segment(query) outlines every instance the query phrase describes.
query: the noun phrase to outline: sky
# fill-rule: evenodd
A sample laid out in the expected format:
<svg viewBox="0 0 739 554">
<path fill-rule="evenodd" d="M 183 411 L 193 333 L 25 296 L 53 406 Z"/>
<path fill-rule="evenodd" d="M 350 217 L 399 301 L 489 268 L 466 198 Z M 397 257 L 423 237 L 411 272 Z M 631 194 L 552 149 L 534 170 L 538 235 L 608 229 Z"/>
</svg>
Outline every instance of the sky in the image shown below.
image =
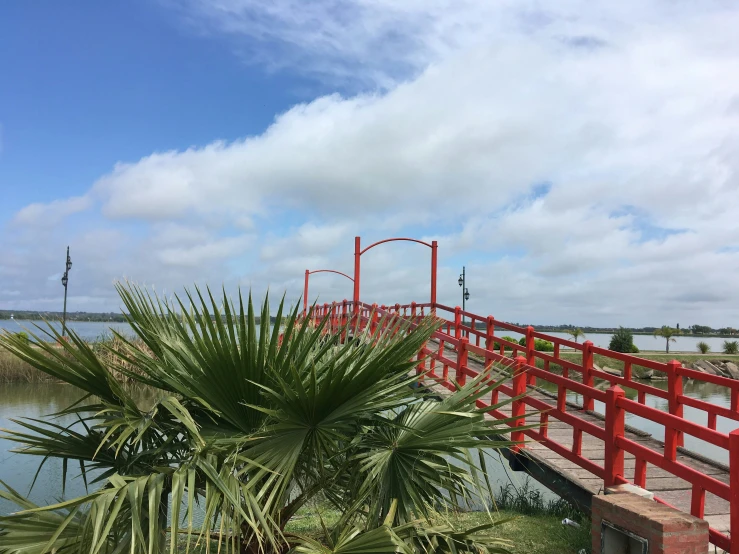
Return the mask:
<svg viewBox="0 0 739 554">
<path fill-rule="evenodd" d="M 739 4 L 731 0 L 625 0 L 621 2 L 504 0 L 164 0 L 29 2 L 7 0 L 0 5 L 0 309 L 62 310 L 65 248 L 71 249 L 68 308 L 72 311 L 119 311 L 114 283 L 126 279 L 170 296 L 194 285 L 247 291 L 298 302 L 306 269 L 333 269 L 352 274 L 355 235 L 366 245 L 392 236 L 439 241 L 438 301 L 451 306 L 462 303 L 458 276 L 465 265 L 470 311 L 514 322 L 608 326 L 710 325 L 739 327 L 739 39 Z M 416 243 L 392 242 L 362 255 L 362 300 L 380 303 L 428 301 L 430 250 Z M 323 272 L 311 277 L 309 301 L 327 302 L 352 297 L 351 281 Z"/>
</svg>

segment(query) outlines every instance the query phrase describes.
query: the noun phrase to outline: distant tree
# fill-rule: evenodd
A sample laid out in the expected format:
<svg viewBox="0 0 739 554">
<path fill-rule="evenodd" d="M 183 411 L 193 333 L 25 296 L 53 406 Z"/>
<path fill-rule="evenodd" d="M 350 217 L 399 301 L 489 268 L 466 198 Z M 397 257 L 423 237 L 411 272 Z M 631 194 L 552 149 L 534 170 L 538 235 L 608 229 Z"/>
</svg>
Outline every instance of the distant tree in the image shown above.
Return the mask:
<svg viewBox="0 0 739 554">
<path fill-rule="evenodd" d="M 619 327 L 613 334 L 609 345 L 609 349 L 616 352 L 627 353 L 632 353 L 636 347 L 633 343 L 633 335 L 632 331 L 623 327 Z"/>
<path fill-rule="evenodd" d="M 739 341 L 733 340 L 735 341 L 724 341 L 723 346 L 723 352 L 726 354 L 735 354 L 739 353 Z"/>
<path fill-rule="evenodd" d="M 724 328 L 719 329 L 719 334 L 724 335 L 728 335 L 730 336 L 735 334 L 737 330 L 731 327 L 726 327 Z"/>
<path fill-rule="evenodd" d="M 666 353 L 669 353 L 669 343 L 677 340 L 673 337 L 676 335 L 680 335 L 679 330 L 668 326 L 663 326 L 653 332 L 654 337 L 660 337 L 665 338 L 666 342 Z"/>
<path fill-rule="evenodd" d="M 697 348 L 700 353 L 705 354 L 709 352 L 710 350 L 710 345 L 703 341 L 701 341 L 697 343 Z"/>
<path fill-rule="evenodd" d="M 712 332 L 713 330 L 710 326 L 698 325 L 692 325 L 691 328 L 690 328 L 693 334 L 708 334 Z"/>
<path fill-rule="evenodd" d="M 576 329 L 567 330 L 567 334 L 568 334 L 573 338 L 575 342 L 578 342 L 579 337 L 580 338 L 585 338 L 585 334 L 583 333 L 582 329 L 578 328 L 574 328 Z"/>
</svg>

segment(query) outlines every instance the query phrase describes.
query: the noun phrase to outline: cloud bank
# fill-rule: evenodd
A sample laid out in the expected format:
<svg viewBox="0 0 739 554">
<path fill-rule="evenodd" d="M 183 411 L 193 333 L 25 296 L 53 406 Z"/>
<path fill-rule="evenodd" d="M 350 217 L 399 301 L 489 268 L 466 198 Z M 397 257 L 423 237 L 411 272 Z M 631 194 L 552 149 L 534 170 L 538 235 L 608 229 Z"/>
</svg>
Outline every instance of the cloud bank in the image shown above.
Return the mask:
<svg viewBox="0 0 739 554">
<path fill-rule="evenodd" d="M 288 301 L 297 302 L 305 268 L 351 270 L 354 234 L 371 241 L 401 234 L 440 240 L 440 302 L 457 304 L 457 272 L 467 265 L 472 310 L 519 322 L 612 325 L 710 324 L 738 326 L 739 300 L 734 293 L 739 260 L 739 44 L 735 39 L 739 8 L 729 3 L 625 2 L 610 6 L 569 0 L 545 9 L 535 2 L 394 2 L 361 0 L 299 4 L 291 0 L 269 1 L 170 2 L 174 24 L 231 44 L 234 54 L 275 71 L 302 72 L 339 91 L 287 109 L 263 133 L 232 142 L 211 142 L 183 151 L 159 151 L 139 160 L 122 161 L 91 185 L 87 195 L 23 208 L 3 232 L 14 250 L 0 270 L 0 306 L 52 308 L 61 291 L 29 276 L 55 273 L 61 246 L 52 229 L 70 229 L 85 270 L 80 269 L 78 308 L 116 307 L 110 282 L 124 275 L 171 291 L 193 282 L 287 292 Z M 428 253 L 412 245 L 397 244 L 369 252 L 363 264 L 363 297 L 380 302 L 420 300 L 428 296 Z M 310 285 L 322 301 L 351 296 L 351 283 L 323 274 Z"/>
</svg>

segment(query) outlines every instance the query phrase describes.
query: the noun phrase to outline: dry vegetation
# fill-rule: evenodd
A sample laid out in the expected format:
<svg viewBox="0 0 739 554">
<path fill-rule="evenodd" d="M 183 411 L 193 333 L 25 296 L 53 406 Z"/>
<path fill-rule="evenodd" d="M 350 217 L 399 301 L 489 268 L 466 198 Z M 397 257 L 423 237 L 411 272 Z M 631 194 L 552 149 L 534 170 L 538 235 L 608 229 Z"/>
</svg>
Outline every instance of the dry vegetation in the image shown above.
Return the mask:
<svg viewBox="0 0 739 554">
<path fill-rule="evenodd" d="M 55 381 L 55 379 L 38 370 L 8 351 L 0 349 L 0 383 L 27 383 Z M 92 342 L 93 351 L 110 367 L 121 364 L 120 358 L 115 358 L 114 365 L 111 350 L 120 351 L 122 347 L 122 341 L 116 337 L 112 338 L 102 338 Z M 132 380 L 119 371 L 112 370 L 112 374 L 121 382 L 127 383 Z M 124 368 L 131 371 L 135 370 L 131 365 L 124 362 Z M 139 342 L 135 345 L 144 350 L 148 351 L 144 344 Z"/>
</svg>

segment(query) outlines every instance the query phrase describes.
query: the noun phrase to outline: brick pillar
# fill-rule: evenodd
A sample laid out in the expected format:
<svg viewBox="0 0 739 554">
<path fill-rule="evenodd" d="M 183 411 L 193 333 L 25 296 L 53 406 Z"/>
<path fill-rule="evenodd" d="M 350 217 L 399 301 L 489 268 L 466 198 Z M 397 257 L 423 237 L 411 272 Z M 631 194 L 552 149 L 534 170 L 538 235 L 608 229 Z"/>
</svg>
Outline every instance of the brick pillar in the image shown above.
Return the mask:
<svg viewBox="0 0 739 554">
<path fill-rule="evenodd" d="M 705 554 L 708 550 L 708 522 L 641 496 L 627 492 L 618 492 L 614 494 L 599 495 L 593 496 L 591 509 L 592 527 L 592 553 L 601 553 L 601 540 L 604 529 L 610 534 L 611 546 L 619 539 L 629 540 L 627 535 L 625 539 L 623 531 L 648 540 L 648 554 Z M 603 550 L 603 552 L 620 552 L 623 550 Z M 607 489 L 608 492 L 618 489 Z"/>
</svg>

